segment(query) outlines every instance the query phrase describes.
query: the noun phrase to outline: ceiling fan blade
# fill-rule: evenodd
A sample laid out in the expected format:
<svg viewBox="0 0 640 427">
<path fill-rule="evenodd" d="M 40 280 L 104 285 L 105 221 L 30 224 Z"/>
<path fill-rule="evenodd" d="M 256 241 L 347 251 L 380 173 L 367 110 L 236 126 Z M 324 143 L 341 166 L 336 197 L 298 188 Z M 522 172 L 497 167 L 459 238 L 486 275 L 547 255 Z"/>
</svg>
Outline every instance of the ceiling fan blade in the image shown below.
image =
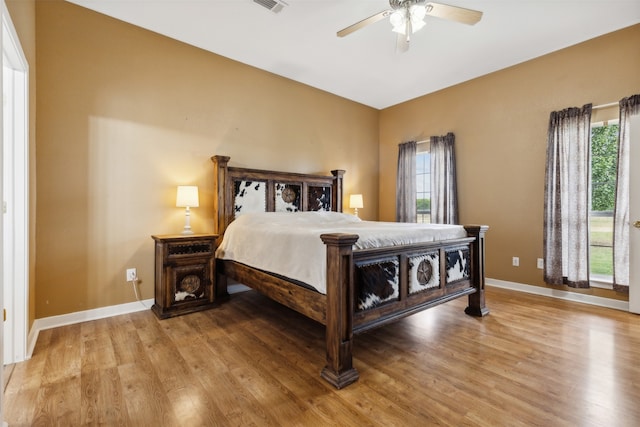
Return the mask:
<svg viewBox="0 0 640 427">
<path fill-rule="evenodd" d="M 385 10 L 367 18 L 360 21 L 341 30 L 337 32 L 337 37 L 343 37 L 352 33 L 368 25 L 372 24 L 381 20 L 389 16 L 390 13 L 392 13 L 392 10 Z"/>
<path fill-rule="evenodd" d="M 476 24 L 481 18 L 483 14 L 482 12 L 464 8 L 437 3 L 429 2 L 425 4 L 427 11 L 427 15 L 429 15 L 470 25 Z"/>
</svg>

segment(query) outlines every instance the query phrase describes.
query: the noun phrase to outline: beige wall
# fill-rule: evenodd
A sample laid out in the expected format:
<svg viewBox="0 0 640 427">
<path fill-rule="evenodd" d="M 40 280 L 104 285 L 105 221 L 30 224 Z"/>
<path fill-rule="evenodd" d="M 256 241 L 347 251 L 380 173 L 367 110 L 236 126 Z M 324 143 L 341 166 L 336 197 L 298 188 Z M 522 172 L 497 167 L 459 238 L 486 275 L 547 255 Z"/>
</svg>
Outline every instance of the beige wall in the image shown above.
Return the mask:
<svg viewBox="0 0 640 427">
<path fill-rule="evenodd" d="M 395 184 L 397 144 L 406 140 L 444 134 L 450 130 L 455 133 L 461 223 L 485 223 L 491 227 L 487 236 L 487 277 L 544 287 L 541 270 L 536 269 L 536 258 L 543 257 L 543 202 L 547 128 L 550 112 L 587 103 L 600 104 L 610 103 L 640 92 L 640 24 L 477 79 L 383 110 L 380 115 L 380 220 L 392 220 L 395 216 Z M 584 292 L 615 298 L 625 298 L 615 293 L 592 289 Z M 520 256 L 520 267 L 511 267 L 512 256 Z"/>
<path fill-rule="evenodd" d="M 36 234 L 35 230 L 36 206 L 36 160 L 35 156 L 36 138 L 35 132 L 36 126 L 36 53 L 35 0 L 5 0 L 8 9 L 22 48 L 29 66 L 29 176 L 30 183 L 29 193 L 29 277 L 29 306 L 28 321 L 30 325 L 35 318 L 35 303 L 36 299 L 35 290 L 36 276 L 35 271 L 36 249 Z"/>
<path fill-rule="evenodd" d="M 192 210 L 192 226 L 197 233 L 213 231 L 211 155 L 222 154 L 231 156 L 231 165 L 299 172 L 329 174 L 330 169 L 345 169 L 345 193 L 362 192 L 365 198 L 364 218 L 377 219 L 378 111 L 152 33 L 62 1 L 36 1 L 38 74 L 37 123 L 37 283 L 36 318 L 134 301 L 133 289 L 124 281 L 126 267 L 137 267 L 143 298 L 153 298 L 153 243 L 150 235 L 180 232 L 184 223 L 184 211 L 175 207 L 175 189 L 178 184 L 192 184 L 200 186 L 201 206 Z"/>
</svg>

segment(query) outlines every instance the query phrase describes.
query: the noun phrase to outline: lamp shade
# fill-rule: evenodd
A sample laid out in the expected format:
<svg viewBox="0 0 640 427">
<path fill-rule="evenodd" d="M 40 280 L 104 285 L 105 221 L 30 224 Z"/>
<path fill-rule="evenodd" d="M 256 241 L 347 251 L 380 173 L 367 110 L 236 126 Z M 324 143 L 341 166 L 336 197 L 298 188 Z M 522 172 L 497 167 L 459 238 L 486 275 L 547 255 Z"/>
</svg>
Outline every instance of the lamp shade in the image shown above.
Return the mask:
<svg viewBox="0 0 640 427">
<path fill-rule="evenodd" d="M 199 207 L 198 187 L 196 186 L 178 186 L 177 188 L 176 207 Z"/>
<path fill-rule="evenodd" d="M 363 198 L 362 194 L 354 194 L 350 195 L 350 205 L 349 203 L 350 208 L 355 209 L 359 209 L 363 208 Z"/>
</svg>

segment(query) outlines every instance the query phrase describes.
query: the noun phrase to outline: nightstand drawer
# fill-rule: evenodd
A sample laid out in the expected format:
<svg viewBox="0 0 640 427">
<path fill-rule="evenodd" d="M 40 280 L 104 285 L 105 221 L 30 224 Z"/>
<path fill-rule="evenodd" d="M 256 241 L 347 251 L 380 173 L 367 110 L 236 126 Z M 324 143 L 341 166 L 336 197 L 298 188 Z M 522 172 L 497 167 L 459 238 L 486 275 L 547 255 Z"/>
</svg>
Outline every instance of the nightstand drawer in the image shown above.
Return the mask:
<svg viewBox="0 0 640 427">
<path fill-rule="evenodd" d="M 178 242 L 173 241 L 167 243 L 166 255 L 167 259 L 198 256 L 204 256 L 206 257 L 213 256 L 215 250 L 213 241 L 208 241 Z"/>
</svg>

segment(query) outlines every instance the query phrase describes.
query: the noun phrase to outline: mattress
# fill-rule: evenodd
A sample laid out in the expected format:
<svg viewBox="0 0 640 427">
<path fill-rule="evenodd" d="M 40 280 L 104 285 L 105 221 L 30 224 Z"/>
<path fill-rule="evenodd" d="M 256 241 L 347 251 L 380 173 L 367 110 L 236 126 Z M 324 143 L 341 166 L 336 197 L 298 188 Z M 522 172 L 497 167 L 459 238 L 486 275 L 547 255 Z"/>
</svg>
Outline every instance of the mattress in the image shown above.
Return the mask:
<svg viewBox="0 0 640 427">
<path fill-rule="evenodd" d="M 459 225 L 403 223 L 364 221 L 352 215 L 334 212 L 262 212 L 244 214 L 235 219 L 226 229 L 222 242 L 216 252 L 216 258 L 235 261 L 262 270 L 274 273 L 309 285 L 321 293 L 326 294 L 326 247 L 319 236 L 328 233 L 343 233 L 356 234 L 360 237 L 353 246 L 354 250 L 422 243 L 468 237 L 465 228 Z"/>
</svg>

